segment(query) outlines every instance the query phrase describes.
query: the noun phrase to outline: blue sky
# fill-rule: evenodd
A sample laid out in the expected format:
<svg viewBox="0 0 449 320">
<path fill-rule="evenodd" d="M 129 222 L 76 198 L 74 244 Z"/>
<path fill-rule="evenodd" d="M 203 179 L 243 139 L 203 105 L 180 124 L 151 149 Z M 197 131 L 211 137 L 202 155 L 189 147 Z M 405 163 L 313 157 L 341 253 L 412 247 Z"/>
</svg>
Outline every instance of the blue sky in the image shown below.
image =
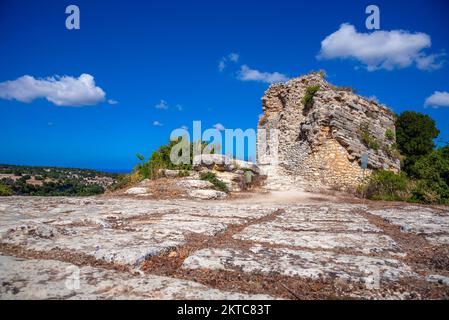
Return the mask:
<svg viewBox="0 0 449 320">
<path fill-rule="evenodd" d="M 203 130 L 219 123 L 228 128 L 256 128 L 261 108 L 261 97 L 273 79 L 295 77 L 313 70 L 325 69 L 332 84 L 353 86 L 362 95 L 375 97 L 398 113 L 404 110 L 414 110 L 432 115 L 441 131 L 440 140 L 449 141 L 449 107 L 445 106 L 449 84 L 449 56 L 449 4 L 445 1 L 309 1 L 117 1 L 43 0 L 39 1 L 1 0 L 0 5 L 0 110 L 0 163 L 63 166 L 105 169 L 131 169 L 136 162 L 135 153 L 149 154 L 161 144 L 167 141 L 172 130 L 182 126 L 192 127 L 192 121 L 201 119 Z M 365 45 L 390 37 L 389 33 L 376 38 L 366 38 L 360 33 L 372 33 L 365 26 L 365 7 L 375 3 L 380 9 L 381 31 L 401 30 L 402 52 L 391 50 L 383 55 L 378 52 L 365 54 Z M 349 41 L 348 45 L 329 44 L 323 59 L 317 59 L 324 39 L 338 31 L 344 22 L 357 30 L 347 39 L 340 33 L 335 41 Z M 81 11 L 79 30 L 67 30 L 65 7 L 75 3 Z M 426 99 L 437 91 L 441 93 L 438 108 L 424 106 Z M 22 97 L 23 91 L 16 89 L 25 84 L 41 90 L 33 96 Z M 85 80 L 86 87 L 78 87 L 82 73 L 93 77 Z M 224 69 L 219 71 L 220 60 L 224 62 Z M 26 75 L 34 78 L 17 80 Z M 416 38 L 406 37 L 420 32 Z"/>
</svg>

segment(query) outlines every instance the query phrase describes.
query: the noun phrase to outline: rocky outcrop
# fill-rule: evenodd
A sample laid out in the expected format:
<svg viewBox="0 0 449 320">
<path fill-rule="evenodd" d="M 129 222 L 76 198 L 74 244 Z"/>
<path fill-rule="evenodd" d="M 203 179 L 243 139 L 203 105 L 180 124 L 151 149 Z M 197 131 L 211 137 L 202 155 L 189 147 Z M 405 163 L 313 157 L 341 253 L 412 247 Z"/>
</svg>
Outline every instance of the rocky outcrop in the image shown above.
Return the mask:
<svg viewBox="0 0 449 320">
<path fill-rule="evenodd" d="M 264 179 L 265 177 L 260 175 L 260 169 L 255 163 L 234 159 L 228 156 L 220 154 L 204 154 L 195 156 L 193 160 L 193 166 L 196 171 L 200 172 L 211 171 L 215 174 L 217 178 L 225 183 L 229 191 L 234 192 L 238 192 L 250 189 Z"/>
<path fill-rule="evenodd" d="M 394 148 L 395 140 L 394 114 L 386 107 L 373 100 L 368 99 L 355 94 L 349 88 L 338 88 L 325 81 L 320 73 L 313 73 L 279 84 L 274 84 L 266 92 L 262 99 L 263 113 L 259 121 L 258 132 L 258 164 L 268 175 L 268 184 L 279 181 L 290 181 L 293 185 L 304 186 L 311 188 L 331 187 L 341 189 L 354 189 L 375 169 L 384 169 L 399 172 L 400 162 Z M 360 160 L 367 156 L 367 170 L 362 169 Z M 268 150 L 263 141 L 265 136 L 267 140 Z"/>
<path fill-rule="evenodd" d="M 205 168 L 214 170 L 219 171 L 226 171 L 247 170 L 251 171 L 256 174 L 260 173 L 259 167 L 254 163 L 241 160 L 233 159 L 225 155 L 219 154 L 202 154 L 194 157 L 193 162 L 195 170 L 201 170 Z"/>
</svg>

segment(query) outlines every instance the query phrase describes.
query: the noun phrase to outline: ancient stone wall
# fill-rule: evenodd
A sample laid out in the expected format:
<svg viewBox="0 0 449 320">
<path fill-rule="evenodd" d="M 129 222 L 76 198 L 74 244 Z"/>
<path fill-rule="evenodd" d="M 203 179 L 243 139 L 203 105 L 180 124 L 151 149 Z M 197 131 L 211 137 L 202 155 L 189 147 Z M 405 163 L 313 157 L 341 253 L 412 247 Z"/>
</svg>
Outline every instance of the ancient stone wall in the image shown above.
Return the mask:
<svg viewBox="0 0 449 320">
<path fill-rule="evenodd" d="M 395 138 L 394 114 L 386 107 L 376 102 L 357 95 L 347 88 L 338 88 L 325 81 L 319 73 L 313 73 L 308 75 L 293 79 L 285 83 L 272 85 L 266 92 L 262 99 L 263 113 L 259 121 L 258 132 L 258 165 L 274 179 L 294 178 L 298 183 L 303 182 L 309 186 L 324 186 L 341 189 L 354 189 L 375 169 L 384 169 L 399 172 L 400 162 L 394 146 Z M 306 104 L 303 100 L 308 88 L 313 86 L 319 86 L 319 90 L 315 93 L 311 102 Z M 277 153 L 265 154 L 261 143 L 263 136 L 267 136 L 269 149 L 273 150 L 277 149 Z M 365 153 L 368 157 L 368 170 L 361 169 L 361 158 Z M 270 138 L 276 130 L 278 145 L 273 148 Z"/>
</svg>

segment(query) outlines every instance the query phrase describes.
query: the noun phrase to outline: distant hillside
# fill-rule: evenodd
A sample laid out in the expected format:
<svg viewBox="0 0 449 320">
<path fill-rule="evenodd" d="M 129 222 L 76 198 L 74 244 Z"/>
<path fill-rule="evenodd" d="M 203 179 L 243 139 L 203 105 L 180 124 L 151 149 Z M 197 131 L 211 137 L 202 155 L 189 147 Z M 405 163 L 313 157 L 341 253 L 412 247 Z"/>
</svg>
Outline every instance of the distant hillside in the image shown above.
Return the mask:
<svg viewBox="0 0 449 320">
<path fill-rule="evenodd" d="M 0 165 L 0 185 L 4 195 L 19 195 L 42 196 L 86 196 L 104 193 L 106 189 L 113 187 L 118 181 L 121 174 L 101 172 L 94 170 L 84 169 L 53 167 L 25 166 L 9 165 Z"/>
</svg>

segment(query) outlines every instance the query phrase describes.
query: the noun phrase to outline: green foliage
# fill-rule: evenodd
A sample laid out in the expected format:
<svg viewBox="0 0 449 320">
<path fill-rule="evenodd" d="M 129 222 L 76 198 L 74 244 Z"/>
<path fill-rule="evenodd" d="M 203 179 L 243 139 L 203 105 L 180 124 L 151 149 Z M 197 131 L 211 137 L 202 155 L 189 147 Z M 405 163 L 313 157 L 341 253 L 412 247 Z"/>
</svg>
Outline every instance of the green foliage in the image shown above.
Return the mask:
<svg viewBox="0 0 449 320">
<path fill-rule="evenodd" d="M 399 151 L 406 157 L 403 163 L 402 169 L 408 173 L 410 173 L 414 164 L 419 158 L 428 154 L 435 148 L 433 141 L 438 135 L 439 131 L 436 127 L 435 121 L 429 116 L 413 111 L 406 111 L 399 115 L 396 121 L 396 139 Z"/>
<path fill-rule="evenodd" d="M 178 173 L 178 177 L 186 177 L 190 175 L 190 172 L 187 170 L 180 170 Z"/>
<path fill-rule="evenodd" d="M 229 191 L 226 184 L 223 181 L 219 180 L 213 172 L 204 172 L 200 174 L 200 179 L 203 180 L 211 182 L 215 187 L 218 190 L 225 192 L 229 192 Z"/>
<path fill-rule="evenodd" d="M 141 177 L 140 176 L 137 172 L 132 172 L 134 173 L 119 175 L 115 184 L 110 187 L 109 190 L 113 191 L 125 188 L 126 187 L 131 186 L 141 181 Z"/>
<path fill-rule="evenodd" d="M 395 142 L 394 144 L 390 145 L 385 145 L 383 149 L 386 154 L 390 157 L 393 158 L 400 159 L 402 156 L 399 151 Z"/>
<path fill-rule="evenodd" d="M 20 166 L 6 165 L 0 165 L 0 173 L 13 175 L 14 178 L 4 178 L 0 180 L 0 184 L 9 191 L 12 195 L 35 196 L 89 196 L 104 193 L 105 187 L 98 178 L 108 177 L 113 179 L 110 181 L 116 181 L 120 175 L 116 174 L 100 172 L 93 170 L 71 168 L 49 167 Z M 26 183 L 33 178 L 41 183 L 40 185 Z"/>
<path fill-rule="evenodd" d="M 15 182 L 11 183 L 12 180 L 8 181 L 6 179 L 2 179 L 2 183 L 8 183 L 7 188 L 15 195 L 44 196 L 90 196 L 104 193 L 105 189 L 102 186 L 94 184 L 83 184 L 75 180 L 68 180 L 52 182 L 45 182 L 41 185 L 31 185 L 19 180 Z"/>
<path fill-rule="evenodd" d="M 309 86 L 306 90 L 306 92 L 303 98 L 302 97 L 302 102 L 304 106 L 309 106 L 313 100 L 313 98 L 318 91 L 320 90 L 320 86 L 318 85 L 312 85 L 314 86 Z"/>
<path fill-rule="evenodd" d="M 207 147 L 211 149 L 211 153 L 215 153 L 218 147 L 209 145 L 205 142 L 197 143 L 188 143 L 187 148 L 190 148 L 190 154 L 189 163 L 185 164 L 182 163 L 178 164 L 173 163 L 170 158 L 170 154 L 173 147 L 179 143 L 182 143 L 182 136 L 177 140 L 171 141 L 167 144 L 162 146 L 157 150 L 153 152 L 149 160 L 145 163 L 140 163 L 134 168 L 134 172 L 137 172 L 142 180 L 145 179 L 155 179 L 159 177 L 159 173 L 161 169 L 178 170 L 182 170 L 187 171 L 192 170 L 192 164 L 193 160 L 194 148 L 196 147 L 202 151 Z M 182 151 L 180 148 L 180 155 Z"/>
<path fill-rule="evenodd" d="M 377 171 L 372 175 L 368 184 L 362 188 L 364 194 L 369 198 L 375 200 L 392 200 L 418 202 L 432 204 L 449 204 L 449 147 L 445 147 L 433 151 L 427 155 L 420 158 L 416 161 L 411 169 L 412 179 L 404 172 L 398 174 L 388 171 Z"/>
<path fill-rule="evenodd" d="M 390 171 L 381 170 L 373 173 L 370 180 L 366 186 L 362 187 L 364 195 L 370 199 L 376 200 L 399 201 L 405 201 L 409 199 L 411 195 L 412 184 L 405 173 L 396 174 Z"/>
<path fill-rule="evenodd" d="M 428 203 L 436 203 L 445 204 L 449 203 L 449 146 L 433 151 L 427 155 L 420 158 L 416 161 L 410 170 L 410 175 L 418 181 L 417 186 L 413 193 L 413 199 L 417 201 Z"/>
<path fill-rule="evenodd" d="M 362 142 L 364 143 L 366 147 L 371 148 L 369 149 L 377 150 L 380 148 L 380 144 L 376 139 L 371 136 L 369 129 L 369 125 L 367 124 L 362 124 L 360 128 L 360 133 Z"/>
<path fill-rule="evenodd" d="M 393 130 L 389 128 L 388 128 L 385 133 L 385 136 L 388 140 L 393 141 L 394 141 L 395 137 L 395 134 Z"/>
<path fill-rule="evenodd" d="M 145 158 L 144 155 L 143 155 L 139 153 L 137 153 L 136 156 L 138 160 L 143 161 L 144 161 Z"/>
<path fill-rule="evenodd" d="M 11 196 L 12 194 L 12 193 L 9 187 L 5 185 L 1 184 L 0 185 L 0 196 Z"/>
</svg>

